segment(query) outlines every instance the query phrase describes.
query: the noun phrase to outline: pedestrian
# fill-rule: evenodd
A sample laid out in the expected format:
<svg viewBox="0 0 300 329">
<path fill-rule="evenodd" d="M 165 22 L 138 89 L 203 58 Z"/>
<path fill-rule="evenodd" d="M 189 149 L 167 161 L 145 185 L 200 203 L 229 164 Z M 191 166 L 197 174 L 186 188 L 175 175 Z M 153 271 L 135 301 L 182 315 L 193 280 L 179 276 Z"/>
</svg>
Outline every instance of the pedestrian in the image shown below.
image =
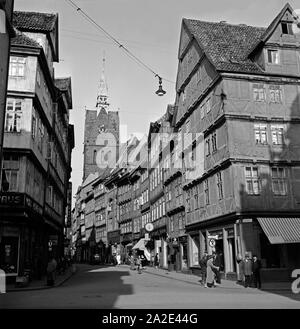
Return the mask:
<svg viewBox="0 0 300 329">
<path fill-rule="evenodd" d="M 260 289 L 261 287 L 261 281 L 260 274 L 261 262 L 257 257 L 256 255 L 253 255 L 253 265 L 252 263 L 253 269 L 253 279 L 254 287 Z"/>
<path fill-rule="evenodd" d="M 157 270 L 159 263 L 159 259 L 158 254 L 157 252 L 154 258 L 154 265 Z"/>
<path fill-rule="evenodd" d="M 117 265 L 120 265 L 121 263 L 121 255 L 119 254 L 116 255 Z"/>
<path fill-rule="evenodd" d="M 252 261 L 248 252 L 245 253 L 245 258 L 243 264 L 243 270 L 245 278 L 244 283 L 244 287 L 246 288 L 251 286 L 252 277 L 253 271 L 253 265 Z"/>
<path fill-rule="evenodd" d="M 53 286 L 55 281 L 57 265 L 57 263 L 54 257 L 51 257 L 48 263 L 47 268 L 47 285 L 49 286 Z"/>
<path fill-rule="evenodd" d="M 144 255 L 139 256 L 141 257 L 141 269 L 144 269 L 145 265 L 145 263 L 146 259 L 145 259 Z"/>
<path fill-rule="evenodd" d="M 131 255 L 130 258 L 130 268 L 131 270 L 135 270 L 135 260 L 133 255 Z"/>
<path fill-rule="evenodd" d="M 136 262 L 138 273 L 139 274 L 143 273 L 142 272 L 141 270 L 142 268 L 141 257 L 139 256 L 137 256 Z"/>
<path fill-rule="evenodd" d="M 218 252 L 215 257 L 214 260 L 214 265 L 220 269 L 216 270 L 215 268 L 216 280 L 216 285 L 220 285 L 221 283 L 221 274 L 220 272 L 223 268 L 223 254 Z"/>
<path fill-rule="evenodd" d="M 201 283 L 206 289 L 207 287 L 206 280 L 207 266 L 208 254 L 205 252 L 202 258 L 201 257 L 199 264 L 200 262 L 201 279 Z"/>
<path fill-rule="evenodd" d="M 219 269 L 218 267 L 213 264 L 214 260 L 216 256 L 215 254 L 208 256 L 207 266 L 207 270 L 206 279 L 207 287 L 211 288 L 212 287 L 216 286 L 215 283 L 215 274 L 214 270 Z"/>
<path fill-rule="evenodd" d="M 244 273 L 243 272 L 243 259 L 241 255 L 242 254 L 238 254 L 236 258 L 236 261 L 238 265 L 238 270 L 237 283 L 239 284 L 243 284 Z"/>
</svg>

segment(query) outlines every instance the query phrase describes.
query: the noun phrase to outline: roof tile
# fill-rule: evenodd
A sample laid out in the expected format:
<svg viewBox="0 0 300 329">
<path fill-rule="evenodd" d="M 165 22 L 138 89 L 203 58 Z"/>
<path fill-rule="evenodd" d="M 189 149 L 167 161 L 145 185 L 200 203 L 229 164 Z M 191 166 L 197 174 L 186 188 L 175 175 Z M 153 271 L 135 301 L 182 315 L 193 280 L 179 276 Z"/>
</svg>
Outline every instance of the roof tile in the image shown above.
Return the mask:
<svg viewBox="0 0 300 329">
<path fill-rule="evenodd" d="M 13 14 L 13 26 L 19 29 L 19 30 L 36 31 L 50 32 L 54 29 L 57 18 L 57 14 L 50 13 L 28 12 L 19 11 L 15 11 Z"/>
<path fill-rule="evenodd" d="M 257 73 L 262 72 L 262 69 L 248 58 L 249 52 L 260 40 L 266 29 L 264 28 L 249 26 L 244 24 L 234 25 L 221 22 L 220 23 L 199 21 L 200 20 L 184 19 L 184 21 L 192 34 L 199 43 L 203 50 L 216 68 L 218 70 L 250 73 L 251 72 Z"/>
</svg>

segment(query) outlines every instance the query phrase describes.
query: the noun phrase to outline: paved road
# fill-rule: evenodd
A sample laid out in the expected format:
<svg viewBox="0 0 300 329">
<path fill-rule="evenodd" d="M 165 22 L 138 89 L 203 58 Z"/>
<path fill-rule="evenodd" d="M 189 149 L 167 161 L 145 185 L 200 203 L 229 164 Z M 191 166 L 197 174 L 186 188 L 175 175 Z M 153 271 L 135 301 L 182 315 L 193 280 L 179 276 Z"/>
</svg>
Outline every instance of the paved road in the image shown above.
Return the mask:
<svg viewBox="0 0 300 329">
<path fill-rule="evenodd" d="M 273 293 L 260 291 L 256 289 L 237 289 L 221 287 L 206 289 L 195 283 L 189 283 L 149 273 L 138 274 L 136 270 L 131 272 L 128 266 L 106 267 L 80 265 L 77 273 L 61 286 L 52 289 L 21 292 L 12 292 L 0 295 L 0 308 L 69 308 L 108 309 L 119 308 L 124 309 L 128 308 L 157 309 L 165 308 L 174 309 L 237 308 L 300 308 L 300 296 L 289 293 Z"/>
</svg>

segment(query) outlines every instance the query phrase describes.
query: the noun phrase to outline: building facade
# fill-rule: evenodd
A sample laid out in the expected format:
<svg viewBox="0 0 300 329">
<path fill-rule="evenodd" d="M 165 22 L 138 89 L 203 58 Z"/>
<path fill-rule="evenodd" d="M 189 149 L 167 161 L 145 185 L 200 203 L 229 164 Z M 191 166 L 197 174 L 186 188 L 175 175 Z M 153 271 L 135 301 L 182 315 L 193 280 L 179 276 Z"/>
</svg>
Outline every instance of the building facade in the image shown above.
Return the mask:
<svg viewBox="0 0 300 329">
<path fill-rule="evenodd" d="M 25 270 L 38 277 L 44 272 L 49 256 L 53 255 L 57 258 L 64 256 L 64 233 L 66 209 L 68 202 L 68 192 L 71 169 L 71 152 L 74 145 L 74 129 L 69 123 L 69 111 L 72 107 L 71 78 L 56 79 L 54 75 L 53 63 L 58 61 L 58 16 L 54 14 L 14 12 L 13 23 L 16 30 L 16 37 L 12 39 L 10 57 L 4 141 L 4 152 L 1 191 L 1 222 L 0 243 L 1 267 L 7 272 L 8 276 L 24 275 Z"/>
<path fill-rule="evenodd" d="M 225 23 L 210 23 L 193 20 L 183 20 L 179 50 L 179 62 L 177 80 L 177 108 L 175 127 L 183 132 L 192 134 L 190 153 L 191 159 L 199 151 L 200 156 L 194 161 L 201 163 L 197 173 L 184 181 L 185 216 L 186 220 L 185 227 L 189 237 L 188 265 L 196 269 L 205 250 L 211 253 L 214 250 L 223 254 L 224 272 L 228 277 L 238 275 L 237 257 L 244 257 L 245 253 L 255 254 L 262 259 L 263 267 L 262 274 L 264 278 L 275 277 L 279 273 L 287 279 L 291 269 L 299 265 L 299 259 L 295 256 L 299 251 L 299 207 L 298 198 L 299 182 L 298 178 L 299 160 L 297 133 L 299 135 L 299 55 L 299 34 L 294 34 L 291 27 L 295 22 L 292 8 L 287 4 L 267 29 L 241 25 L 233 25 Z M 221 47 L 225 40 L 229 47 Z"/>
</svg>

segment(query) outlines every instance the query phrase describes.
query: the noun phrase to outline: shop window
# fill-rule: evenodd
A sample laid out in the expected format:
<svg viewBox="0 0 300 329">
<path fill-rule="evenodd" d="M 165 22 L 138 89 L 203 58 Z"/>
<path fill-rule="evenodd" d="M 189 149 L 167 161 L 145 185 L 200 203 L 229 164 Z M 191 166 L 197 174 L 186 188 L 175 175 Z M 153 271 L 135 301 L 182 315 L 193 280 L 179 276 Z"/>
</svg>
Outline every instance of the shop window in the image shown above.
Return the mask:
<svg viewBox="0 0 300 329">
<path fill-rule="evenodd" d="M 4 270 L 6 274 L 14 273 L 14 274 L 18 273 L 18 255 L 19 241 L 19 237 L 8 236 L 4 236 L 1 238 L 0 247 L 0 268 Z"/>
<path fill-rule="evenodd" d="M 275 244 L 271 244 L 268 239 L 264 233 L 260 233 L 260 243 L 261 255 L 262 263 L 268 268 L 279 268 L 280 266 L 280 249 L 279 251 L 280 246 Z"/>
</svg>

